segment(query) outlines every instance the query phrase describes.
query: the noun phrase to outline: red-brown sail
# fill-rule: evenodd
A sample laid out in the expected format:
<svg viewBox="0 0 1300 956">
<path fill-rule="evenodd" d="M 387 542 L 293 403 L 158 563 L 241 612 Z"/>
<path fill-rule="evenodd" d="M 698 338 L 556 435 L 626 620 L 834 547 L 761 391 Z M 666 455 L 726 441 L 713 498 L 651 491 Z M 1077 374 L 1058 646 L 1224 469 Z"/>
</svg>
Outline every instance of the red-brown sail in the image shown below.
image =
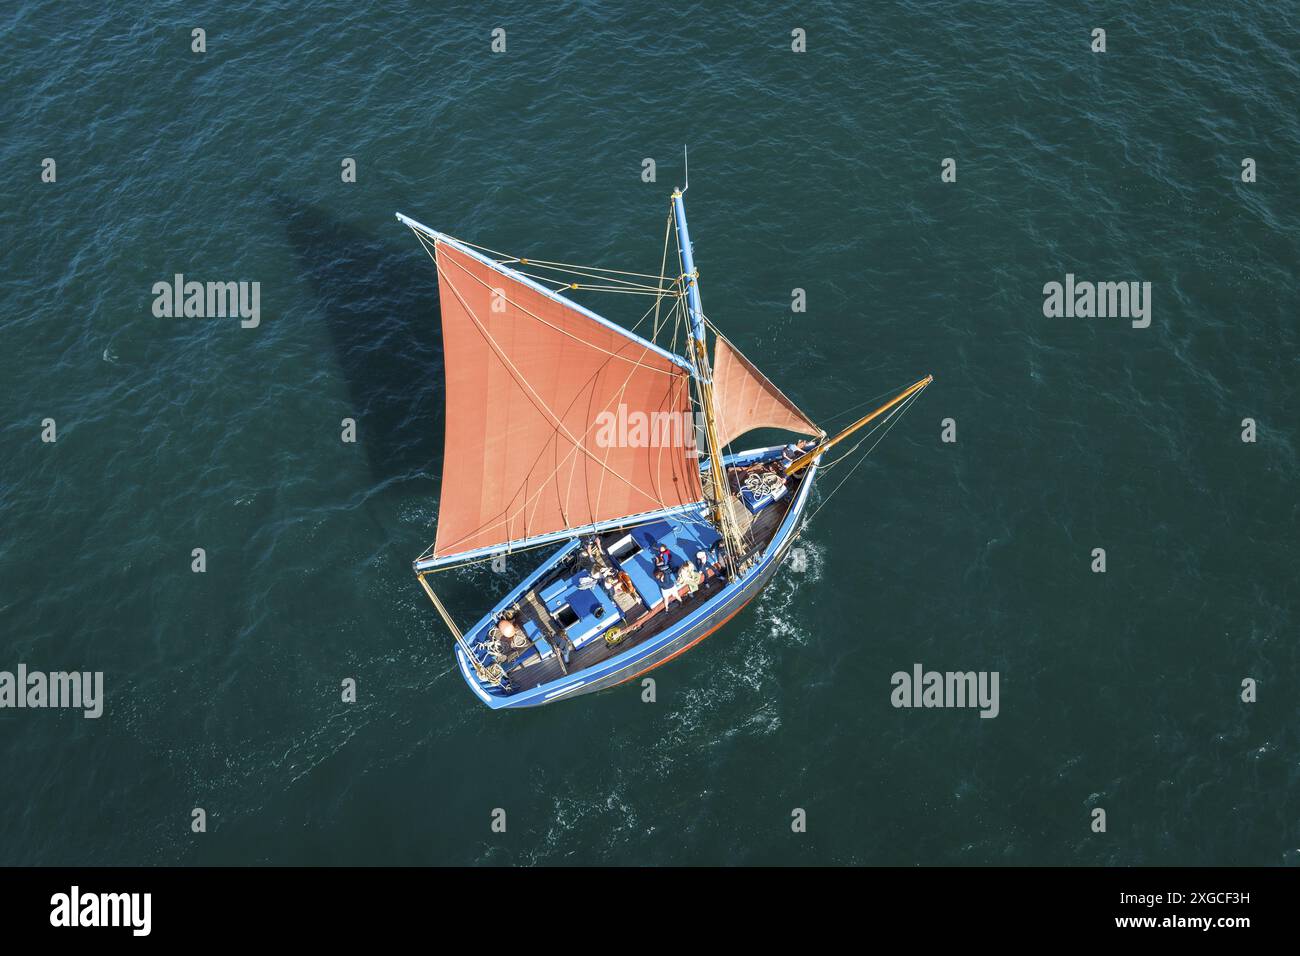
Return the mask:
<svg viewBox="0 0 1300 956">
<path fill-rule="evenodd" d="M 754 429 L 768 427 L 811 435 L 820 435 L 820 429 L 725 338 L 717 336 L 714 346 L 713 379 L 714 411 L 721 444 L 726 445 L 741 435 Z"/>
<path fill-rule="evenodd" d="M 689 372 L 664 351 L 440 237 L 436 245 L 446 378 L 446 437 L 435 558 L 516 543 L 530 538 L 700 501 L 702 494 L 691 419 Z"/>
</svg>

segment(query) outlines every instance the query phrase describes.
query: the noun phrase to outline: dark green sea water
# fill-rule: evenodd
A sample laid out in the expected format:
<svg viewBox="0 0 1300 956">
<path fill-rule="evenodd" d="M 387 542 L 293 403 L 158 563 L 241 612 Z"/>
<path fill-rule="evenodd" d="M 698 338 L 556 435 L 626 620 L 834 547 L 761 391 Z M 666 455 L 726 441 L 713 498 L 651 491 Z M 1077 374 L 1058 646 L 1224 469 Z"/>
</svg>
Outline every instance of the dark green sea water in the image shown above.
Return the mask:
<svg viewBox="0 0 1300 956">
<path fill-rule="evenodd" d="M 0 709 L 0 863 L 443 863 L 1300 864 L 1297 456 L 1300 14 L 1296 3 L 827 3 L 787 9 L 756 5 L 154 3 L 83 5 L 17 0 L 0 11 L 0 223 L 0 667 L 105 672 L 105 715 Z M 636 685 L 531 712 L 489 713 L 454 672 L 449 641 L 409 569 L 434 534 L 444 415 L 434 268 L 393 212 L 511 253 L 655 272 L 683 142 L 691 145 L 690 219 L 708 314 L 812 416 L 823 418 L 933 371 L 937 382 L 808 527 L 806 572 L 789 572 L 719 634 L 656 673 L 658 703 L 642 704 Z M 889 676 L 918 662 L 939 670 L 998 670 L 1002 712 L 893 709 Z M 154 318 L 151 285 L 180 271 L 192 279 L 260 281 L 262 321 Z M 1044 318 L 1042 287 L 1066 277 L 1152 283 L 1152 320 Z M 464 624 L 476 619 L 510 583 L 484 569 L 443 577 L 443 595 Z M 641 312 L 621 299 L 593 304 L 621 322 Z M 359 443 L 339 442 L 342 418 L 358 420 Z M 191 833 L 192 808 L 207 810 L 208 833 Z M 206 29 L 207 53 L 191 53 L 191 28 Z M 808 312 L 791 313 L 791 289 L 807 290 Z M 957 159 L 957 182 L 940 182 L 942 158 Z M 1090 52 L 1093 27 L 1107 29 L 1107 52 Z M 357 159 L 357 183 L 341 182 L 342 158 Z M 494 27 L 507 29 L 506 53 L 489 52 Z M 957 421 L 957 443 L 940 442 L 941 419 Z M 1258 442 L 1242 443 L 1242 418 L 1258 421 Z M 807 810 L 808 832 L 791 833 L 793 808 Z M 790 51 L 792 29 L 807 30 L 808 52 Z M 1258 680 L 1258 702 L 1239 699 L 1245 677 Z M 506 834 L 488 829 L 496 807 L 508 811 Z M 207 549 L 207 573 L 190 572 L 195 547 Z M 358 703 L 340 701 L 346 677 L 358 681 Z M 41 183 L 43 158 L 57 160 L 57 182 Z M 1090 831 L 1093 808 L 1107 811 L 1107 833 Z M 1257 161 L 1258 181 L 1241 182 L 1243 158 Z M 57 442 L 41 442 L 42 419 L 57 421 Z M 645 157 L 657 160 L 657 183 L 640 180 Z M 1107 550 L 1106 574 L 1089 571 L 1097 547 Z"/>
</svg>

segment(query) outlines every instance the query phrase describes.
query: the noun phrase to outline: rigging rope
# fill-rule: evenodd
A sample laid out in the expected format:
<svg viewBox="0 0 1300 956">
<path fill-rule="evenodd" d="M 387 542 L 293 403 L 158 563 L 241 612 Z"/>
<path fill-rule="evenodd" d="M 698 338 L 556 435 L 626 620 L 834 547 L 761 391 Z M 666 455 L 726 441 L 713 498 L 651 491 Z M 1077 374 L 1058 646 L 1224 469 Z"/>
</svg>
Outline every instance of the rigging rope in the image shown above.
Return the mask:
<svg viewBox="0 0 1300 956">
<path fill-rule="evenodd" d="M 907 387 L 905 383 L 904 385 L 889 389 L 875 395 L 853 406 L 835 413 L 825 420 L 828 422 L 842 418 L 866 406 L 874 403 L 885 397 L 896 395 Z"/>
<path fill-rule="evenodd" d="M 672 221 L 671 209 L 666 224 L 664 241 L 661 260 L 661 271 L 660 286 L 666 271 L 666 266 L 669 236 L 669 232 Z M 656 341 L 659 329 L 659 309 L 662 296 L 656 299 L 655 307 L 655 315 L 652 327 L 651 341 Z"/>
<path fill-rule="evenodd" d="M 854 465 L 846 475 L 819 504 L 817 508 L 804 523 L 799 532 L 815 518 L 835 494 L 850 479 L 857 469 L 871 454 L 921 393 L 919 390 L 903 402 L 882 420 L 881 425 L 889 424 L 881 435 Z M 827 469 L 845 460 L 854 451 L 850 451 L 827 466 Z M 880 426 L 876 427 L 870 434 L 878 430 Z M 861 440 L 854 450 L 861 445 Z"/>
<path fill-rule="evenodd" d="M 579 272 L 573 272 L 569 274 L 583 276 L 604 282 L 616 281 L 623 284 L 612 286 L 601 286 L 584 284 L 566 281 L 543 275 L 537 275 L 521 269 L 513 269 L 512 271 L 538 281 L 555 284 L 559 289 L 592 289 L 606 291 L 622 291 L 653 295 L 663 295 L 672 289 L 671 285 L 666 289 L 662 286 L 654 286 L 647 284 L 625 282 L 606 276 L 595 275 Z M 497 265 L 508 265 L 498 261 Z"/>
<path fill-rule="evenodd" d="M 650 274 L 592 266 L 565 263 L 514 256 L 499 251 L 491 248 L 443 233 L 448 237 L 463 245 L 486 252 L 498 258 L 498 264 L 505 264 L 513 262 L 550 268 L 559 271 L 575 272 L 580 274 L 579 270 L 608 273 L 612 275 L 623 275 L 641 278 L 654 278 L 662 280 L 663 275 L 657 276 Z"/>
<path fill-rule="evenodd" d="M 562 335 L 590 346 L 591 344 L 541 317 L 508 296 L 501 295 L 505 301 L 533 319 Z M 652 366 L 644 365 L 632 358 L 595 346 L 591 347 L 614 358 L 654 371 L 662 371 Z M 494 293 L 497 291 L 477 276 L 457 263 L 458 268 L 481 286 Z M 434 262 L 437 269 L 441 270 L 435 252 L 429 249 L 425 239 L 417 233 L 417 237 L 427 253 Z M 630 331 L 618 326 L 617 329 L 630 335 Z M 645 342 L 632 336 L 630 342 Z M 466 307 L 466 311 L 473 316 L 473 312 Z"/>
</svg>

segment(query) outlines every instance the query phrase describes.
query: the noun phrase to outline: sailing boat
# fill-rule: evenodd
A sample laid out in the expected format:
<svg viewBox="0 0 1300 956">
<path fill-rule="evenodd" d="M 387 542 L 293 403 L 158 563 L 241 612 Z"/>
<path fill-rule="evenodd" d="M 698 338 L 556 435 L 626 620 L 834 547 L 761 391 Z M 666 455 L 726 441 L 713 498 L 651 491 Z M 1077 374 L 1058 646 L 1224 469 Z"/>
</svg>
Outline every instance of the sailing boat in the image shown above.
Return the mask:
<svg viewBox="0 0 1300 956">
<path fill-rule="evenodd" d="M 509 257 L 441 233 L 399 213 L 435 263 L 439 283 L 446 376 L 446 438 L 436 541 L 414 564 L 416 576 L 455 639 L 458 668 L 472 692 L 493 709 L 538 706 L 612 687 L 667 663 L 719 629 L 758 595 L 778 571 L 797 536 L 825 452 L 872 421 L 884 424 L 904 411 L 933 378 L 927 375 L 833 437 L 815 424 L 705 318 L 681 188 L 671 194 L 660 276 Z M 560 546 L 469 630 L 459 630 L 429 579 L 437 571 L 557 542 Z M 652 296 L 655 333 L 648 340 L 560 294 L 561 288 Z M 788 444 L 731 452 L 732 441 L 757 428 L 775 428 L 807 437 Z M 684 331 L 684 356 L 651 340 L 675 318 L 673 344 Z M 669 236 L 676 236 L 678 276 L 667 279 Z"/>
</svg>

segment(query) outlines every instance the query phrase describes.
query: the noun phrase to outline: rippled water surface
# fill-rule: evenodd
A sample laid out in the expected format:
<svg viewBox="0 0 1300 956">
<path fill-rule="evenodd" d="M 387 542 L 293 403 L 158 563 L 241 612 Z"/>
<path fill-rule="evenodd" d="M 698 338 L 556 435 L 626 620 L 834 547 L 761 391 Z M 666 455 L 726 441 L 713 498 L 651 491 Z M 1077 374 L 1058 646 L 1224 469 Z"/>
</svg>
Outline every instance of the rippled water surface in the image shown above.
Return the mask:
<svg viewBox="0 0 1300 956">
<path fill-rule="evenodd" d="M 68 5 L 24 0 L 3 8 L 0 373 L 0 666 L 104 671 L 106 715 L 0 710 L 0 863 L 886 863 L 1155 864 L 1300 862 L 1297 649 L 1297 299 L 1300 11 L 1291 3 L 823 3 L 795 12 L 752 5 L 461 5 L 240 3 Z M 527 713 L 489 713 L 467 691 L 409 563 L 433 538 L 444 418 L 434 268 L 393 211 L 511 253 L 654 272 L 683 142 L 691 146 L 690 222 L 709 316 L 816 419 L 933 372 L 937 382 L 833 498 L 834 471 L 804 543 L 807 557 L 715 637 L 657 672 L 657 704 L 642 704 L 636 685 Z M 999 671 L 1002 713 L 891 708 L 889 675 L 919 662 L 932 669 Z M 151 285 L 174 275 L 261 282 L 262 323 L 153 317 Z M 1152 283 L 1152 323 L 1043 317 L 1042 286 L 1066 277 Z M 444 597 L 466 623 L 508 586 L 485 568 L 443 577 Z M 620 299 L 592 303 L 620 322 L 641 312 Z M 342 418 L 358 420 L 359 443 L 339 442 Z M 507 834 L 488 831 L 494 807 L 508 810 Z M 208 811 L 208 833 L 190 833 L 192 808 Z M 1259 681 L 1257 704 L 1238 699 L 1244 677 Z M 507 29 L 507 52 L 489 53 L 492 28 Z M 942 158 L 957 159 L 957 183 L 940 183 Z M 340 182 L 342 158 L 358 160 L 358 182 Z M 1089 832 L 1093 808 L 1107 810 L 1108 833 Z M 794 807 L 808 811 L 808 833 L 790 832 Z M 194 547 L 207 549 L 208 572 L 190 573 Z M 790 52 L 792 29 L 807 30 L 808 53 Z M 791 289 L 807 290 L 808 312 L 791 313 Z M 359 702 L 339 701 L 345 677 L 357 679 Z M 42 158 L 57 160 L 57 183 L 40 182 Z M 1107 52 L 1090 52 L 1092 28 L 1107 29 Z M 1242 418 L 1257 420 L 1259 441 L 1241 442 Z M 193 27 L 206 29 L 207 53 L 190 52 Z M 956 420 L 957 444 L 939 441 L 943 418 Z M 1107 549 L 1107 573 L 1088 571 L 1096 547 Z M 1257 161 L 1258 182 L 1240 181 L 1243 157 Z M 57 421 L 57 443 L 40 442 L 42 419 Z"/>
</svg>

